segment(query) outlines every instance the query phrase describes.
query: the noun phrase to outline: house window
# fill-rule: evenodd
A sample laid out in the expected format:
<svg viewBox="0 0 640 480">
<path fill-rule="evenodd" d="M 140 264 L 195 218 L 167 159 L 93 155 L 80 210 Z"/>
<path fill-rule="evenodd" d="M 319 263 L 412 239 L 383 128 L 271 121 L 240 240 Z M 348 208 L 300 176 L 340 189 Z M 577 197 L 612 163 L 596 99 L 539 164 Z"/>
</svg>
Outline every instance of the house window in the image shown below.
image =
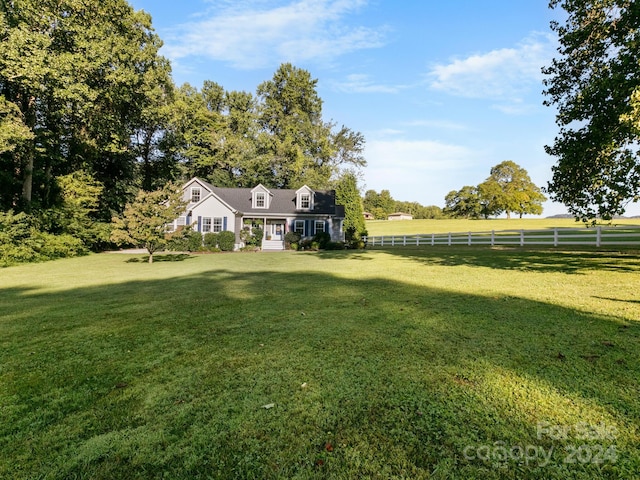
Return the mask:
<svg viewBox="0 0 640 480">
<path fill-rule="evenodd" d="M 191 190 L 191 201 L 192 203 L 196 203 L 200 201 L 201 195 L 201 189 L 198 187 L 193 187 Z"/>
<path fill-rule="evenodd" d="M 255 208 L 265 208 L 266 206 L 266 194 L 263 192 L 256 192 L 255 195 Z"/>
<path fill-rule="evenodd" d="M 221 218 L 213 218 L 213 232 L 218 233 L 222 231 L 223 225 L 223 219 Z"/>
<path fill-rule="evenodd" d="M 315 221 L 315 234 L 322 233 L 320 232 L 324 233 L 325 231 L 325 222 L 323 221 Z"/>
<path fill-rule="evenodd" d="M 304 193 L 300 194 L 300 208 L 303 209 L 309 209 L 310 207 L 310 194 L 308 193 Z"/>
<path fill-rule="evenodd" d="M 302 236 L 304 236 L 305 231 L 304 233 L 305 221 L 303 220 L 296 220 L 294 224 L 294 231 Z"/>
<path fill-rule="evenodd" d="M 212 226 L 212 219 L 208 217 L 204 217 L 202 220 L 202 232 L 204 233 L 213 231 L 211 230 Z"/>
</svg>

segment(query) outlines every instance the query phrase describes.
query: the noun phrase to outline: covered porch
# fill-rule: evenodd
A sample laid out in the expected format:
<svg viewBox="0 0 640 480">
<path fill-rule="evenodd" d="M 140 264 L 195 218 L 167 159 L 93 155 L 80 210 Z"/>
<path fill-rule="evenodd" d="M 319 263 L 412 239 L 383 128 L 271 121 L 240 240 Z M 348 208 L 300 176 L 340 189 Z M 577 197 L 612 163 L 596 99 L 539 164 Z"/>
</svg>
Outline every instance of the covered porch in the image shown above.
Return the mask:
<svg viewBox="0 0 640 480">
<path fill-rule="evenodd" d="M 287 218 L 279 218 L 253 217 L 251 218 L 245 218 L 243 223 L 251 222 L 251 225 L 259 227 L 263 229 L 262 250 L 268 250 L 273 251 L 280 250 L 284 250 L 284 237 L 287 231 Z"/>
</svg>

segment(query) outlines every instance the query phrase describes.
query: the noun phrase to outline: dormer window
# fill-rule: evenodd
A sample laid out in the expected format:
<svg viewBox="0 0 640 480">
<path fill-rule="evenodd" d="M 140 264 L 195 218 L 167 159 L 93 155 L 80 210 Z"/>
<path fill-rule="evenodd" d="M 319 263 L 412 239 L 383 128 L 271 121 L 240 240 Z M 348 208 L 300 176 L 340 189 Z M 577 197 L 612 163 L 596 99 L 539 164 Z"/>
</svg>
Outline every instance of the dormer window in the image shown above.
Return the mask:
<svg viewBox="0 0 640 480">
<path fill-rule="evenodd" d="M 192 203 L 196 203 L 200 201 L 201 197 L 201 191 L 200 187 L 192 187 L 191 190 L 191 201 Z"/>
<path fill-rule="evenodd" d="M 307 186 L 305 185 L 296 191 L 296 210 L 305 210 L 309 211 L 314 209 L 314 192 Z"/>
<path fill-rule="evenodd" d="M 269 209 L 273 194 L 272 196 L 271 192 L 267 188 L 260 184 L 251 190 L 251 195 L 252 208 L 257 209 Z"/>
<path fill-rule="evenodd" d="M 301 193 L 300 196 L 300 208 L 303 209 L 309 209 L 311 201 L 309 193 Z"/>
</svg>

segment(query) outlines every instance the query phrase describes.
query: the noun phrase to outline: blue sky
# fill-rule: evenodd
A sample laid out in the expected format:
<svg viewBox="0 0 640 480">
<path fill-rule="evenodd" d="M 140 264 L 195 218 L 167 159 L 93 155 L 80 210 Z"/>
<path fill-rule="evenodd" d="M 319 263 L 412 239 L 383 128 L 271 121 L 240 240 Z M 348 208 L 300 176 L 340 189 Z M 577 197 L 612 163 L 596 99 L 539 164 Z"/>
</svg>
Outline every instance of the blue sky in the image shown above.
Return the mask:
<svg viewBox="0 0 640 480">
<path fill-rule="evenodd" d="M 543 145 L 552 143 L 557 132 L 554 109 L 543 106 L 541 67 L 549 63 L 556 53 L 557 41 L 549 26 L 550 20 L 561 20 L 562 12 L 549 10 L 547 0 L 185 0 L 181 2 L 160 0 L 129 0 L 135 9 L 143 9 L 152 15 L 154 27 L 165 43 L 161 53 L 172 61 L 174 81 L 201 87 L 204 80 L 216 81 L 226 89 L 254 92 L 258 84 L 271 78 L 280 64 L 287 61 L 310 72 L 318 81 L 318 92 L 323 101 L 323 118 L 365 134 L 367 167 L 363 171 L 364 189 L 389 190 L 395 199 L 444 206 L 444 195 L 465 185 L 476 185 L 488 177 L 490 168 L 504 160 L 512 160 L 526 169 L 535 183 L 543 187 L 550 178 L 554 160 L 545 154 Z M 547 202 L 543 216 L 565 212 L 564 206 Z"/>
</svg>

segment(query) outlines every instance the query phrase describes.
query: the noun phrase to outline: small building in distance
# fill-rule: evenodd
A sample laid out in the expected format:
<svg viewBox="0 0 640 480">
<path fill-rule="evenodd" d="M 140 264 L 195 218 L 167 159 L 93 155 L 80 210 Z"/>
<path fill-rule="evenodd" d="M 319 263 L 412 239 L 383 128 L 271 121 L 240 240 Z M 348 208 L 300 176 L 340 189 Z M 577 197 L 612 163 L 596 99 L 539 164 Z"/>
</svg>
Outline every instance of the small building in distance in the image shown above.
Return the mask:
<svg viewBox="0 0 640 480">
<path fill-rule="evenodd" d="M 388 220 L 412 220 L 413 218 L 411 214 L 399 212 L 397 212 L 388 215 Z"/>
<path fill-rule="evenodd" d="M 374 220 L 375 218 L 375 217 L 372 213 L 368 212 L 363 212 L 364 219 L 367 220 Z"/>
</svg>

